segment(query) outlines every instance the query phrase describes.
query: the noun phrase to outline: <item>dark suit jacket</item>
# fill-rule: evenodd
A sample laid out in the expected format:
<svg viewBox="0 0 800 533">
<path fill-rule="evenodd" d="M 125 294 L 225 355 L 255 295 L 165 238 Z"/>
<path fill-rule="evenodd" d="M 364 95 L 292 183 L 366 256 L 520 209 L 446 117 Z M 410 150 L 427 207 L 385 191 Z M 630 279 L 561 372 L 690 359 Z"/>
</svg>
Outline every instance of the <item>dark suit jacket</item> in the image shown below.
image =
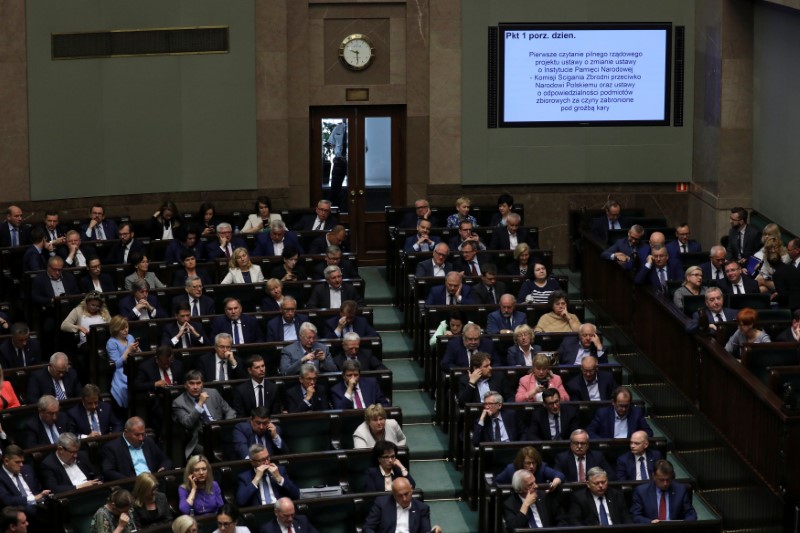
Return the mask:
<svg viewBox="0 0 800 533">
<path fill-rule="evenodd" d="M 131 321 L 139 320 L 140 318 L 132 312 L 137 303 L 135 300 L 133 295 L 128 295 L 119 300 L 119 314 Z M 165 310 L 161 308 L 160 303 L 156 295 L 151 292 L 148 294 L 147 301 L 155 310 L 156 316 L 150 318 L 168 318 L 168 314 Z"/>
<path fill-rule="evenodd" d="M 0 469 L 0 506 L 16 506 L 23 507 L 26 513 L 30 513 L 35 514 L 36 506 L 28 505 L 27 500 L 21 495 L 17 486 L 14 480 L 6 474 L 4 470 Z M 41 492 L 42 488 L 34 473 L 33 468 L 28 465 L 23 465 L 20 474 L 34 495 Z"/>
<path fill-rule="evenodd" d="M 115 242 L 110 248 L 109 252 L 105 260 L 109 264 L 121 264 L 125 263 L 124 256 L 125 256 L 124 251 L 125 246 L 120 242 Z M 128 253 L 128 257 L 135 252 L 137 252 L 147 256 L 144 244 L 140 241 L 136 239 L 133 239 L 130 244 L 130 249 Z"/>
<path fill-rule="evenodd" d="M 468 374 L 459 376 L 458 403 L 461 407 L 468 403 L 482 403 L 483 401 L 477 387 L 471 387 Z M 506 402 L 511 402 L 514 398 L 514 393 L 504 372 L 496 370 L 494 370 L 488 381 L 489 390 L 497 392 L 501 394 Z"/>
<path fill-rule="evenodd" d="M 493 232 L 488 247 L 491 250 L 510 250 L 510 239 L 507 227 L 505 226 L 498 226 Z M 527 243 L 531 249 L 538 249 L 538 239 L 525 228 L 520 227 L 517 231 L 517 243 Z"/>
<path fill-rule="evenodd" d="M 322 235 L 313 240 L 310 245 L 307 253 L 310 255 L 321 255 L 326 253 L 327 249 L 330 244 L 327 238 L 327 233 L 326 235 Z M 342 252 L 346 253 L 348 250 L 346 245 L 347 243 L 346 238 L 339 246 Z"/>
<path fill-rule="evenodd" d="M 680 250 L 680 242 L 676 239 L 666 244 L 667 251 L 670 257 L 679 257 L 682 252 Z M 690 239 L 687 245 L 688 253 L 698 253 L 702 251 L 701 245 L 694 239 Z"/>
<path fill-rule="evenodd" d="M 614 260 L 612 257 L 614 253 L 620 252 L 632 258 L 633 251 L 630 245 L 629 245 L 627 237 L 624 237 L 615 242 L 614 244 L 601 253 L 601 258 L 608 260 Z M 649 253 L 649 246 L 639 244 L 641 245 L 635 250 L 640 262 L 644 263 Z M 632 270 L 635 262 L 631 260 L 621 265 L 624 270 Z"/>
<path fill-rule="evenodd" d="M 185 269 L 182 268 L 175 271 L 173 275 L 171 287 L 184 287 L 188 274 Z M 196 274 L 200 279 L 205 287 L 212 284 L 212 279 L 207 270 L 203 268 L 196 269 Z"/>
<path fill-rule="evenodd" d="M 189 347 L 207 346 L 213 344 L 213 341 L 205 332 L 202 325 L 198 322 L 189 321 L 191 325 L 203 338 L 199 339 L 189 332 L 186 335 Z M 179 327 L 176 321 L 164 325 L 162 331 L 161 345 L 170 345 L 174 348 L 183 346 L 183 340 L 179 339 L 177 343 L 173 343 L 172 339 L 178 335 Z"/>
<path fill-rule="evenodd" d="M 414 234 L 409 236 L 408 236 L 404 242 L 403 250 L 407 252 L 411 252 L 418 251 L 413 248 L 419 239 L 419 234 Z M 429 235 L 429 238 L 432 242 L 432 244 L 426 243 L 429 247 L 429 250 L 418 250 L 421 251 L 432 251 L 436 244 L 440 243 L 441 241 L 440 237 L 435 235 Z"/>
<path fill-rule="evenodd" d="M 600 524 L 597 509 L 591 492 L 587 488 L 576 491 L 571 494 L 568 516 L 568 521 L 570 525 L 577 526 L 583 525 L 590 526 L 595 526 Z M 605 501 L 609 516 L 613 524 L 628 524 L 633 523 L 627 508 L 624 495 L 619 491 L 612 488 L 608 488 L 605 494 Z"/>
<path fill-rule="evenodd" d="M 38 339 L 29 338 L 25 351 L 25 364 L 20 360 L 17 352 L 10 338 L 0 344 L 0 364 L 3 369 L 7 370 L 11 368 L 41 364 L 42 362 L 41 346 Z"/>
<path fill-rule="evenodd" d="M 362 533 L 394 533 L 396 528 L 397 514 L 396 507 L 396 503 L 392 495 L 377 497 L 366 519 L 364 525 Z M 428 505 L 416 499 L 411 499 L 411 509 L 409 515 L 409 533 L 425 533 L 429 532 L 431 528 L 430 521 L 430 509 Z"/>
<path fill-rule="evenodd" d="M 255 317 L 242 313 L 240 317 L 243 338 L 242 343 L 254 343 L 263 341 L 263 333 Z M 213 319 L 211 323 L 211 343 L 218 333 L 227 333 L 233 335 L 233 331 L 231 321 L 225 316 L 218 316 Z"/>
<path fill-rule="evenodd" d="M 636 480 L 636 472 L 638 468 L 637 459 L 629 450 L 618 457 L 616 465 L 616 472 L 617 480 L 622 481 L 629 481 Z M 663 458 L 660 451 L 651 449 L 645 450 L 645 463 L 649 478 L 652 479 L 653 471 L 655 462 Z"/>
<path fill-rule="evenodd" d="M 385 492 L 384 477 L 378 466 L 368 468 L 364 473 L 364 492 Z M 399 477 L 402 477 L 400 468 L 395 465 L 392 469 L 391 477 L 393 481 Z M 414 479 L 409 472 L 408 476 L 406 478 L 414 489 L 416 485 Z"/>
<path fill-rule="evenodd" d="M 204 294 L 200 298 L 198 304 L 200 315 L 212 315 L 216 313 L 214 300 L 210 297 Z M 181 303 L 185 303 L 191 307 L 189 296 L 186 292 L 177 296 L 172 299 L 172 308 L 173 312 Z"/>
<path fill-rule="evenodd" d="M 278 316 L 269 320 L 267 324 L 267 332 L 266 341 L 271 342 L 284 341 L 283 320 L 283 316 Z M 296 313 L 294 323 L 296 334 L 299 339 L 299 331 L 300 325 L 310 320 L 307 314 Z"/>
<path fill-rule="evenodd" d="M 556 454 L 553 467 L 557 470 L 565 474 L 564 482 L 578 482 L 578 472 L 573 455 L 570 449 Z M 585 460 L 585 473 L 591 468 L 597 466 L 601 467 L 608 475 L 608 479 L 613 481 L 615 478 L 615 474 L 602 452 L 594 450 L 589 450 L 586 455 Z"/>
<path fill-rule="evenodd" d="M 777 335 L 773 340 L 773 342 L 797 342 L 792 333 L 791 325 L 790 326 Z"/>
<path fill-rule="evenodd" d="M 541 408 L 535 409 L 531 418 L 530 430 L 532 440 L 553 440 L 550 431 L 549 418 L 547 409 Z M 567 405 L 561 405 L 560 410 L 560 425 L 561 431 L 558 440 L 569 440 L 571 432 L 579 428 L 580 423 L 577 411 L 574 407 Z"/>
<path fill-rule="evenodd" d="M 206 243 L 205 252 L 205 257 L 209 262 L 221 257 L 225 257 L 225 253 L 220 246 L 218 239 L 213 239 Z M 237 248 L 242 247 L 246 247 L 246 243 L 241 237 L 233 236 L 230 242 L 231 249 L 231 253 Z"/>
<path fill-rule="evenodd" d="M 415 273 L 416 277 L 434 277 L 433 259 L 427 259 L 419 262 L 416 267 Z M 453 269 L 453 265 L 449 262 L 445 262 L 444 267 L 445 273 L 450 273 Z"/>
<path fill-rule="evenodd" d="M 155 359 L 151 357 L 144 361 L 138 368 L 134 383 L 134 390 L 137 392 L 155 392 L 155 382 L 162 379 L 160 372 L 156 364 Z M 182 361 L 176 359 L 171 364 L 170 368 L 173 378 L 172 377 L 173 384 L 179 384 L 183 382 L 184 378 L 184 371 Z"/>
<path fill-rule="evenodd" d="M 27 420 L 25 422 L 22 433 L 19 437 L 20 445 L 25 449 L 41 446 L 50 445 L 51 441 L 37 413 Z M 72 432 L 73 428 L 67 415 L 63 412 L 59 412 L 56 419 L 55 425 L 59 434 L 69 431 Z"/>
<path fill-rule="evenodd" d="M 590 401 L 588 389 L 582 374 L 578 374 L 570 379 L 565 385 L 565 389 L 568 393 L 571 401 Z M 612 373 L 602 371 L 597 371 L 596 378 L 598 385 L 598 390 L 601 400 L 612 400 L 613 391 L 616 387 Z"/>
<path fill-rule="evenodd" d="M 311 214 L 303 215 L 300 220 L 296 223 L 292 229 L 296 231 L 310 231 L 314 230 L 314 225 L 317 215 L 315 214 Z M 338 218 L 332 214 L 323 222 L 323 230 L 328 231 L 338 224 Z"/>
<path fill-rule="evenodd" d="M 342 257 L 338 265 L 341 270 L 344 279 L 351 279 L 357 276 L 357 272 L 352 262 L 349 259 Z M 326 261 L 323 260 L 316 263 L 311 274 L 311 278 L 317 280 L 324 279 L 324 269 L 328 266 Z"/>
<path fill-rule="evenodd" d="M 233 443 L 235 454 L 234 460 L 242 460 L 249 456 L 249 447 L 256 443 L 254 431 L 249 420 L 239 423 L 234 426 L 233 433 Z M 289 453 L 289 449 L 284 439 L 281 439 L 281 447 L 279 448 L 275 445 L 272 439 L 267 432 L 265 441 L 267 450 L 271 456 Z M 276 426 L 279 434 L 280 434 L 280 428 Z"/>
<path fill-rule="evenodd" d="M 654 263 L 649 269 L 645 266 L 638 271 L 634 279 L 634 283 L 641 285 L 650 285 L 661 291 L 662 287 L 657 268 Z M 684 274 L 679 262 L 669 262 L 665 268 L 665 273 L 668 281 L 679 281 L 684 279 Z"/>
<path fill-rule="evenodd" d="M 800 308 L 800 270 L 795 267 L 791 264 L 782 264 L 778 267 L 773 275 L 773 279 L 776 291 L 778 295 L 777 299 L 780 305 L 790 308 L 793 311 Z"/>
<path fill-rule="evenodd" d="M 404 214 L 399 223 L 397 227 L 400 228 L 416 228 L 420 219 L 417 217 L 415 209 Z M 439 218 L 435 213 L 431 213 L 428 218 L 431 223 L 433 228 L 439 228 L 444 226 L 439 222 Z"/>
<path fill-rule="evenodd" d="M 321 411 L 330 409 L 330 404 L 327 389 L 322 385 L 318 383 L 315 388 L 315 394 L 310 405 L 306 404 L 301 386 L 299 382 L 295 382 L 285 388 L 283 402 L 285 412 L 292 413 L 314 411 Z"/>
<path fill-rule="evenodd" d="M 655 482 L 652 481 L 635 487 L 631 509 L 634 523 L 650 523 L 654 519 L 658 519 L 657 490 Z M 684 484 L 672 481 L 668 491 L 668 520 L 676 520 L 697 521 L 697 515 L 692 505 L 692 499 Z"/>
<path fill-rule="evenodd" d="M 41 396 L 46 395 L 56 396 L 54 384 L 51 376 L 46 368 L 42 368 L 30 374 L 27 386 L 27 398 L 29 404 L 35 404 Z M 82 386 L 77 373 L 74 368 L 70 368 L 62 379 L 64 388 L 64 392 L 68 398 L 75 398 L 80 396 L 80 390 Z"/>
<path fill-rule="evenodd" d="M 446 351 L 442 358 L 441 367 L 445 372 L 450 372 L 452 368 L 469 367 L 469 359 L 466 348 L 461 337 L 451 339 L 448 343 Z M 488 338 L 481 337 L 477 351 L 484 352 L 489 354 L 493 365 L 499 366 L 499 359 L 494 349 L 494 343 Z"/>
<path fill-rule="evenodd" d="M 591 438 L 614 438 L 614 426 L 616 413 L 612 405 L 597 410 L 593 419 L 586 429 Z M 630 438 L 633 432 L 643 430 L 652 438 L 653 432 L 646 420 L 642 408 L 631 404 L 628 411 L 627 418 L 628 431 L 627 438 Z"/>
<path fill-rule="evenodd" d="M 757 294 L 760 292 L 758 284 L 756 281 L 747 275 L 742 274 L 741 279 L 746 294 Z M 717 286 L 727 295 L 734 294 L 733 286 L 727 278 L 719 281 L 715 281 L 713 284 Z"/>
<path fill-rule="evenodd" d="M 262 506 L 260 492 L 252 483 L 255 473 L 251 468 L 237 475 L 238 482 L 236 494 L 236 502 L 239 507 Z M 279 466 L 279 471 L 284 480 L 283 486 L 278 485 L 273 478 L 269 475 L 269 481 L 276 500 L 283 497 L 288 497 L 296 501 L 300 496 L 299 490 L 289 478 L 284 466 Z"/>
<path fill-rule="evenodd" d="M 46 268 L 47 259 L 49 258 L 43 250 L 39 250 L 36 246 L 30 245 L 25 251 L 23 258 L 23 271 L 25 272 L 45 270 Z"/>
<path fill-rule="evenodd" d="M 482 282 L 471 286 L 471 295 L 474 303 L 479 304 L 490 304 L 499 303 L 500 297 L 507 292 L 505 283 L 498 280 L 493 288 L 496 300 L 497 301 L 491 301 L 487 288 Z"/>
<path fill-rule="evenodd" d="M 508 533 L 514 533 L 516 529 L 525 529 L 529 528 L 529 517 L 519 511 L 523 500 L 520 495 L 515 493 L 508 496 L 504 501 L 504 517 Z M 549 496 L 544 490 L 538 490 L 538 499 L 535 505 L 543 527 L 556 527 L 558 524 L 559 507 L 555 496 Z"/>
<path fill-rule="evenodd" d="M 244 417 L 249 417 L 252 411 L 257 405 L 252 380 L 248 381 L 237 386 L 233 391 L 232 406 L 239 416 Z M 280 413 L 280 404 L 278 396 L 278 386 L 273 382 L 266 379 L 262 381 L 264 398 L 264 404 L 268 409 L 271 414 L 275 414 Z"/>
<path fill-rule="evenodd" d="M 218 376 L 219 366 L 219 360 L 215 353 L 208 353 L 199 358 L 197 364 L 197 369 L 202 373 L 205 382 L 216 381 Z M 228 380 L 243 379 L 248 376 L 243 363 L 238 355 L 233 355 L 238 364 L 235 369 L 228 361 L 225 366 Z"/>
<path fill-rule="evenodd" d="M 0 247 L 11 247 L 11 232 L 7 221 L 3 220 L 0 224 Z M 30 227 L 23 223 L 19 228 L 18 238 L 19 242 L 18 245 L 21 246 L 31 244 Z"/>
<path fill-rule="evenodd" d="M 487 316 L 487 321 L 486 334 L 497 334 L 504 329 L 508 329 L 505 324 L 504 319 L 499 309 L 492 312 Z M 514 311 L 511 318 L 512 325 L 511 330 L 522 324 L 526 324 L 527 318 L 524 312 L 518 311 Z"/>
<path fill-rule="evenodd" d="M 67 231 L 69 231 L 69 228 L 63 224 L 59 223 L 56 228 L 56 238 L 65 237 Z M 40 224 L 36 226 L 41 228 L 45 235 L 45 239 L 48 243 L 52 240 L 50 233 L 47 229 L 46 224 Z"/>
<path fill-rule="evenodd" d="M 106 240 L 118 239 L 118 228 L 114 220 L 106 218 L 101 223 L 105 236 Z M 87 222 L 81 225 L 80 235 L 82 240 L 97 240 L 96 231 L 97 226 L 94 227 L 89 235 L 87 233 L 89 222 Z"/>
<path fill-rule="evenodd" d="M 252 256 L 275 256 L 274 245 L 269 232 L 264 232 L 256 234 L 256 245 Z M 286 231 L 283 238 L 284 249 L 288 247 L 294 248 L 300 254 L 304 254 L 304 250 L 296 234 L 290 231 Z"/>
<path fill-rule="evenodd" d="M 366 318 L 362 316 L 355 316 L 353 321 L 350 325 L 353 331 L 361 337 L 377 337 L 379 336 L 375 329 L 371 326 Z M 325 333 L 323 338 L 335 339 L 341 337 L 337 337 L 335 330 L 338 325 L 339 317 L 335 316 L 325 321 Z"/>
<path fill-rule="evenodd" d="M 386 370 L 387 368 L 370 350 L 360 349 L 355 357 L 359 362 L 362 371 L 367 370 Z M 346 359 L 346 355 L 342 352 L 334 357 L 334 361 L 339 369 L 341 369 L 343 364 Z"/>
<path fill-rule="evenodd" d="M 112 277 L 105 273 L 100 273 L 100 284 L 103 292 L 112 292 L 117 291 L 117 288 Z M 94 285 L 89 275 L 83 275 L 79 281 L 79 287 L 82 292 L 89 292 L 95 290 Z"/>
<path fill-rule="evenodd" d="M 444 284 L 435 286 L 430 289 L 426 300 L 425 305 L 439 305 L 437 306 L 448 305 L 446 290 L 446 286 Z M 467 305 L 473 303 L 471 296 L 471 290 L 469 286 L 465 284 L 462 284 L 461 295 L 461 302 L 457 305 Z"/>
<path fill-rule="evenodd" d="M 98 402 L 97 413 L 101 434 L 105 435 L 111 433 L 122 431 L 122 424 L 113 412 L 111 406 L 106 402 Z M 78 435 L 87 435 L 91 433 L 91 427 L 88 420 L 88 414 L 82 403 L 78 403 L 67 412 L 73 429 Z"/>
<path fill-rule="evenodd" d="M 712 270 L 712 266 L 709 260 L 699 265 L 701 269 L 703 276 L 703 285 L 709 285 L 716 281 Z M 720 282 L 725 279 L 724 270 L 723 266 L 722 276 Z"/>
<path fill-rule="evenodd" d="M 55 453 L 52 453 L 43 459 L 39 468 L 43 487 L 52 491 L 53 494 L 76 489 Z M 84 474 L 89 481 L 97 478 L 92 468 L 87 451 L 79 451 L 76 463 L 79 468 Z"/>
<path fill-rule="evenodd" d="M 164 259 L 167 264 L 178 264 L 182 263 L 181 258 L 181 251 L 184 250 L 189 249 L 181 239 L 173 239 L 168 245 L 165 251 L 165 255 Z M 204 252 L 205 252 L 203 243 L 198 241 L 196 245 L 191 248 L 198 262 L 203 261 L 205 257 Z"/>
<path fill-rule="evenodd" d="M 42 306 L 52 306 L 52 301 L 55 296 L 50 279 L 46 271 L 33 278 L 31 289 L 31 301 Z M 61 277 L 65 292 L 65 294 L 70 295 L 80 294 L 80 290 L 74 276 L 69 272 L 62 272 Z"/>
<path fill-rule="evenodd" d="M 132 477 L 136 475 L 128 447 L 124 437 L 120 437 L 105 444 L 102 449 L 102 470 L 105 481 L 111 481 L 128 477 Z M 152 474 L 162 469 L 172 469 L 172 462 L 151 437 L 145 437 L 141 450 L 142 449 L 146 462 Z"/>
<path fill-rule="evenodd" d="M 305 516 L 295 514 L 292 526 L 292 531 L 298 533 L 318 533 L 318 532 Z M 281 533 L 282 531 L 275 517 L 273 520 L 262 526 L 259 533 Z"/>
<path fill-rule="evenodd" d="M 740 251 L 739 240 L 739 231 L 735 229 L 731 228 L 728 234 L 727 257 L 731 259 L 748 258 L 756 253 L 761 247 L 761 243 L 760 239 L 761 235 L 759 230 L 751 224 L 747 224 L 744 233 L 744 247 Z"/>
<path fill-rule="evenodd" d="M 706 317 L 711 324 L 715 323 L 713 315 L 707 308 L 703 307 L 694 313 L 690 321 L 685 328 L 688 333 L 694 333 L 698 330 L 700 313 L 705 313 Z M 721 311 L 720 311 L 726 321 L 736 321 L 737 311 L 729 308 L 723 307 Z"/>
<path fill-rule="evenodd" d="M 326 308 L 330 308 L 330 289 L 328 283 L 320 283 L 315 286 L 309 299 L 306 304 L 306 308 L 311 309 Z M 355 300 L 359 306 L 364 306 L 365 302 L 363 298 L 355 287 L 348 283 L 343 283 L 341 287 L 341 301 L 350 300 Z"/>
<path fill-rule="evenodd" d="M 529 440 L 529 434 L 521 419 L 516 411 L 501 409 L 500 414 L 502 423 L 504 427 L 510 442 L 525 440 Z M 487 418 L 484 425 L 479 424 L 480 418 L 475 421 L 473 428 L 472 442 L 474 446 L 478 446 L 480 442 L 488 442 L 497 440 L 495 434 L 494 419 Z"/>
<path fill-rule="evenodd" d="M 560 365 L 574 365 L 577 357 L 580 343 L 577 335 L 569 335 L 564 337 L 557 351 Z M 604 351 L 602 356 L 598 357 L 598 363 L 608 363 L 608 353 L 611 351 L 609 347 L 604 347 Z M 597 350 L 593 343 L 590 347 L 590 352 L 597 357 Z"/>
<path fill-rule="evenodd" d="M 599 217 L 594 217 L 590 222 L 590 229 L 591 233 L 601 238 L 603 242 L 607 242 L 609 227 L 608 217 L 604 215 Z M 620 229 L 628 229 L 630 226 L 630 221 L 623 217 L 619 217 L 618 222 L 620 226 Z"/>
<path fill-rule="evenodd" d="M 373 404 L 378 403 L 386 407 L 390 405 L 388 400 L 385 397 L 376 379 L 368 377 L 361 377 L 358 384 L 364 403 L 364 408 Z M 355 409 L 354 401 L 346 398 L 345 395 L 346 389 L 342 380 L 331 388 L 330 394 L 331 402 L 333 409 Z"/>
</svg>

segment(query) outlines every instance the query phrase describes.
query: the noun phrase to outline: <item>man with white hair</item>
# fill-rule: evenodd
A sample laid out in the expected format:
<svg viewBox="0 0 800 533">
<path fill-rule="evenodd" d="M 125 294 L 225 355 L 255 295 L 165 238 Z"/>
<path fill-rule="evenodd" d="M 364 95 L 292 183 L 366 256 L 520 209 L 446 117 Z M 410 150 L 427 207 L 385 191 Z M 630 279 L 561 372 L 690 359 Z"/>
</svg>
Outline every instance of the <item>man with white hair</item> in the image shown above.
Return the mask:
<svg viewBox="0 0 800 533">
<path fill-rule="evenodd" d="M 310 363 L 323 372 L 338 372 L 336 365 L 330 354 L 328 346 L 317 341 L 317 329 L 311 322 L 304 322 L 300 327 L 298 340 L 291 344 L 284 347 L 281 352 L 280 371 L 281 375 L 297 375 L 303 363 Z"/>
</svg>

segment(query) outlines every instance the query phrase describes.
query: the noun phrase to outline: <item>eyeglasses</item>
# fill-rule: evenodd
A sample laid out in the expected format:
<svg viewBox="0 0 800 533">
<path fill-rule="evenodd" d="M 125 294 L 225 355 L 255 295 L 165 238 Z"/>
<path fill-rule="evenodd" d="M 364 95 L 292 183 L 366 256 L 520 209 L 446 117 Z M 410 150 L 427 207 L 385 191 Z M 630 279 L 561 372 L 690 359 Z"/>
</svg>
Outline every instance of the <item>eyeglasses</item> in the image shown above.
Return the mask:
<svg viewBox="0 0 800 533">
<path fill-rule="evenodd" d="M 390 455 L 392 456 L 381 456 L 380 459 L 385 460 L 393 460 L 397 457 L 394 455 Z"/>
<path fill-rule="evenodd" d="M 217 521 L 217 524 L 219 528 L 226 528 L 231 526 L 235 523 L 233 521 L 229 521 L 225 522 L 221 521 Z"/>
</svg>

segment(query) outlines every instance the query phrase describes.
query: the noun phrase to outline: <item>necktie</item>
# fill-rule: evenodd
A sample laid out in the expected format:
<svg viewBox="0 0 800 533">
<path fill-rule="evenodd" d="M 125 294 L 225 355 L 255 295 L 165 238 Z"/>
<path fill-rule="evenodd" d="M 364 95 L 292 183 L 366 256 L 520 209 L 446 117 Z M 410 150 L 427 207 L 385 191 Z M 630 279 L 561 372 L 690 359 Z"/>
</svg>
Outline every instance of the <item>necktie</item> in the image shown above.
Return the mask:
<svg viewBox="0 0 800 533">
<path fill-rule="evenodd" d="M 499 418 L 495 418 L 494 421 L 495 442 L 501 442 L 502 438 Z"/>
<path fill-rule="evenodd" d="M 659 277 L 662 288 L 663 289 L 666 285 L 667 280 L 666 277 L 666 273 L 664 268 L 660 268 L 659 271 Z"/>
<path fill-rule="evenodd" d="M 353 391 L 353 397 L 356 409 L 361 409 L 363 408 L 363 404 L 360 398 L 359 392 L 357 386 Z"/>
<path fill-rule="evenodd" d="M 181 338 L 183 348 L 187 348 L 189 347 L 188 336 L 187 334 L 184 334 Z"/>
<path fill-rule="evenodd" d="M 287 529 L 287 533 L 294 533 L 293 529 L 291 524 L 290 524 Z"/>
<path fill-rule="evenodd" d="M 53 444 L 57 444 L 59 436 L 59 434 L 57 430 L 56 429 L 55 425 L 51 425 L 50 427 L 51 443 Z"/>
<path fill-rule="evenodd" d="M 721 314 L 722 313 L 716 313 L 715 318 L 716 316 L 716 322 L 723 322 L 724 320 Z"/>
<path fill-rule="evenodd" d="M 512 326 L 511 318 L 509 317 L 504 318 L 505 322 L 506 329 L 510 329 L 509 330 L 513 329 Z"/>
<path fill-rule="evenodd" d="M 199 309 L 198 302 L 197 298 L 192 301 L 192 316 L 199 316 L 200 314 Z"/>
<path fill-rule="evenodd" d="M 102 224 L 98 224 L 96 227 L 97 231 L 97 236 L 98 240 L 105 240 L 106 238 Z"/>
<path fill-rule="evenodd" d="M 63 389 L 60 384 L 59 380 L 53 380 L 56 397 L 59 400 L 66 400 L 67 398 L 65 393 Z"/>
<path fill-rule="evenodd" d="M 162 372 L 163 374 L 163 378 L 165 382 L 168 386 L 173 384 L 169 376 L 169 374 L 167 370 L 163 370 Z"/>
<path fill-rule="evenodd" d="M 100 433 L 100 429 L 98 417 L 96 412 L 92 412 L 90 416 L 91 424 L 91 428 L 92 432 L 96 432 Z"/>
<path fill-rule="evenodd" d="M 580 483 L 585 482 L 585 474 L 584 459 L 585 458 L 581 457 L 578 460 L 578 482 Z"/>
<path fill-rule="evenodd" d="M 660 497 L 658 513 L 658 520 L 667 520 L 667 508 L 665 492 L 661 490 Z"/>
<path fill-rule="evenodd" d="M 267 480 L 263 478 L 262 477 L 261 485 L 261 489 L 262 491 L 264 504 L 270 504 L 272 501 L 270 494 L 269 488 L 267 486 Z"/>
<path fill-rule="evenodd" d="M 16 474 L 15 476 L 18 489 L 21 495 L 22 496 L 27 499 L 27 494 L 22 481 L 20 474 Z"/>
<path fill-rule="evenodd" d="M 559 416 L 560 415 L 557 414 L 553 415 L 554 420 L 555 432 L 553 436 L 553 440 L 558 440 L 560 436 L 561 431 L 560 428 Z"/>
<path fill-rule="evenodd" d="M 489 287 L 488 290 L 489 297 L 490 301 L 490 303 L 496 303 L 495 295 L 493 287 Z"/>
<path fill-rule="evenodd" d="M 744 256 L 743 243 L 744 238 L 744 234 L 743 232 L 739 232 L 739 258 L 741 258 Z"/>
<path fill-rule="evenodd" d="M 313 230 L 316 231 L 322 230 L 322 221 L 318 222 L 317 223 L 314 227 Z"/>
<path fill-rule="evenodd" d="M 478 275 L 477 264 L 475 261 L 472 261 L 471 264 L 471 272 L 473 276 L 477 276 Z"/>
<path fill-rule="evenodd" d="M 721 280 L 722 278 L 722 274 L 721 270 L 718 269 L 716 272 L 716 278 L 717 280 Z"/>
<path fill-rule="evenodd" d="M 599 499 L 599 515 L 600 525 L 609 525 L 608 516 L 605 508 L 604 497 L 600 496 Z"/>
<path fill-rule="evenodd" d="M 232 329 L 233 335 L 232 333 L 234 345 L 235 344 L 240 344 L 239 330 L 238 325 L 238 321 L 234 320 L 236 321 L 232 321 Z"/>
<path fill-rule="evenodd" d="M 259 407 L 263 407 L 264 405 L 263 389 L 263 385 L 259 384 L 257 387 L 258 391 L 257 392 L 257 406 Z"/>
<path fill-rule="evenodd" d="M 12 246 L 19 246 L 18 229 L 16 228 L 12 228 Z"/>
<path fill-rule="evenodd" d="M 681 253 L 687 253 L 686 244 L 681 244 Z"/>
<path fill-rule="evenodd" d="M 449 305 L 455 305 L 455 297 L 451 295 L 449 297 Z"/>
<path fill-rule="evenodd" d="M 230 258 L 230 250 L 228 245 L 226 245 L 225 248 L 225 253 L 227 258 Z"/>
<path fill-rule="evenodd" d="M 50 231 L 50 239 L 48 240 L 56 240 L 57 238 L 56 232 L 54 231 Z"/>
<path fill-rule="evenodd" d="M 200 412 L 200 417 L 204 423 L 208 423 L 212 421 L 213 419 L 210 415 L 205 405 L 203 405 L 202 410 L 201 414 Z M 196 398 L 196 403 L 198 403 L 198 401 Z"/>
<path fill-rule="evenodd" d="M 527 514 L 528 518 L 528 522 L 529 528 L 538 528 L 538 526 L 535 519 L 533 511 L 533 504 L 528 510 Z"/>
<path fill-rule="evenodd" d="M 648 479 L 647 470 L 645 463 L 645 458 L 641 456 L 638 460 L 639 462 L 639 469 L 640 479 L 642 480 L 646 480 Z"/>
<path fill-rule="evenodd" d="M 734 285 L 734 288 L 735 294 L 740 294 L 740 287 L 737 283 L 737 285 Z"/>
<path fill-rule="evenodd" d="M 21 367 L 27 366 L 25 355 L 25 352 L 23 348 L 19 348 L 17 349 L 18 353 L 18 356 L 20 364 Z"/>
<path fill-rule="evenodd" d="M 218 381 L 224 381 L 225 379 L 225 361 L 220 361 L 219 365 L 218 376 Z"/>
</svg>

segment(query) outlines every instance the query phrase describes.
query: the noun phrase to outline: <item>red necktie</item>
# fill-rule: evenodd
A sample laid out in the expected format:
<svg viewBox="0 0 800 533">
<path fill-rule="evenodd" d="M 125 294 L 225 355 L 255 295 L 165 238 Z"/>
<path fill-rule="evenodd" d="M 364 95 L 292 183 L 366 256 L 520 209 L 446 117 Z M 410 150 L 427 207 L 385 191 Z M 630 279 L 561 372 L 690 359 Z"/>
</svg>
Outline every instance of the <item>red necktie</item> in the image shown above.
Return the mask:
<svg viewBox="0 0 800 533">
<path fill-rule="evenodd" d="M 584 458 L 582 457 L 578 459 L 579 465 L 578 478 L 578 482 L 586 482 L 585 475 Z"/>
<path fill-rule="evenodd" d="M 168 386 L 172 384 L 168 371 L 164 370 L 163 373 L 165 382 Z"/>
<path fill-rule="evenodd" d="M 658 519 L 662 521 L 667 520 L 667 508 L 666 499 L 664 491 L 662 491 L 660 497 L 659 507 L 658 514 Z"/>
<path fill-rule="evenodd" d="M 358 393 L 358 389 L 356 387 L 353 392 L 354 401 L 356 409 L 361 409 L 363 408 L 363 404 Z"/>
</svg>

